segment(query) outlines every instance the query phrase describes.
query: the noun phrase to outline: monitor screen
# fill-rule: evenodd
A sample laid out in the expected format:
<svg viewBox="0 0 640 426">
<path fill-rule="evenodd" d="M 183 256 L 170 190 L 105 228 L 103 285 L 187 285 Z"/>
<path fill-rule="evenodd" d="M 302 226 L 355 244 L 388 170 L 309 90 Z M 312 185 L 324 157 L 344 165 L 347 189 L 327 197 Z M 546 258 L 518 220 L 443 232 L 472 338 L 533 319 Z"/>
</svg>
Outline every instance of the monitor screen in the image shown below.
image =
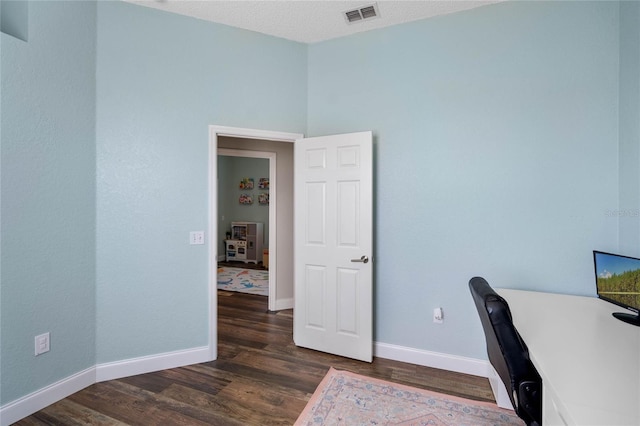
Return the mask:
<svg viewBox="0 0 640 426">
<path fill-rule="evenodd" d="M 638 314 L 640 311 L 640 259 L 598 251 L 594 251 L 594 263 L 596 283 L 598 297 L 602 299 L 634 311 L 636 315 L 614 313 L 614 316 L 624 321 L 640 324 L 640 318 Z"/>
</svg>

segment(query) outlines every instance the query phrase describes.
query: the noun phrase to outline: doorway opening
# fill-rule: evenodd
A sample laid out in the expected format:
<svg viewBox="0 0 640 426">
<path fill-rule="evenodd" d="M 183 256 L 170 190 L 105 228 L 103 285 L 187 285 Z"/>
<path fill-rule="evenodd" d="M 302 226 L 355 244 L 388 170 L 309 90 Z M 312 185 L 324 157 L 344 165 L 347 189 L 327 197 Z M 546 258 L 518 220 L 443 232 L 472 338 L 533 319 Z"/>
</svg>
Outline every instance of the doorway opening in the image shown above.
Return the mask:
<svg viewBox="0 0 640 426">
<path fill-rule="evenodd" d="M 293 142 L 303 137 L 303 134 L 286 133 L 217 126 L 210 126 L 209 149 L 209 202 L 210 206 L 209 223 L 210 258 L 209 279 L 209 302 L 210 310 L 209 327 L 210 331 L 209 348 L 212 361 L 217 358 L 217 264 L 219 256 L 224 253 L 219 236 L 220 218 L 218 203 L 218 153 L 230 154 L 242 157 L 265 158 L 269 160 L 269 233 L 265 245 L 269 247 L 269 310 L 274 311 L 293 308 Z"/>
</svg>

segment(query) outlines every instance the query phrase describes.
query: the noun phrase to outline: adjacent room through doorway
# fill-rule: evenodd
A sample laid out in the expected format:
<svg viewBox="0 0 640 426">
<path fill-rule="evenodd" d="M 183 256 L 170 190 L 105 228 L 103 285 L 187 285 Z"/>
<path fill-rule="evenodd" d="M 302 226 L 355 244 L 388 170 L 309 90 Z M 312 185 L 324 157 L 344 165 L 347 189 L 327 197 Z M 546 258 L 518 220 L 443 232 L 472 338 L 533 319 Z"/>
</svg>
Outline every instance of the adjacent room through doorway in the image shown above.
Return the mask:
<svg viewBox="0 0 640 426">
<path fill-rule="evenodd" d="M 269 173 L 270 162 L 268 153 L 263 153 L 252 151 L 249 157 L 246 151 L 220 149 L 217 157 L 218 173 L 218 260 L 217 283 L 218 289 L 269 296 L 269 232 L 270 228 L 269 209 L 270 184 Z"/>
<path fill-rule="evenodd" d="M 269 158 L 243 157 L 243 151 L 237 151 L 232 155 L 222 155 L 231 151 L 222 149 L 218 156 L 218 244 L 222 246 L 218 248 L 217 289 L 221 290 L 239 292 L 269 297 L 269 276 L 268 272 L 269 262 L 269 197 L 270 193 L 269 168 Z"/>
<path fill-rule="evenodd" d="M 219 136 L 217 148 L 217 202 L 217 238 L 215 242 L 219 267 L 239 269 L 221 271 L 220 282 L 252 294 L 268 294 L 270 311 L 293 308 L 293 143 L 225 136 Z M 231 223 L 248 224 L 248 229 L 253 229 L 262 234 L 260 239 L 253 230 L 249 238 L 241 233 L 241 242 L 234 239 Z M 261 289 L 268 282 L 268 289 L 263 293 Z"/>
</svg>

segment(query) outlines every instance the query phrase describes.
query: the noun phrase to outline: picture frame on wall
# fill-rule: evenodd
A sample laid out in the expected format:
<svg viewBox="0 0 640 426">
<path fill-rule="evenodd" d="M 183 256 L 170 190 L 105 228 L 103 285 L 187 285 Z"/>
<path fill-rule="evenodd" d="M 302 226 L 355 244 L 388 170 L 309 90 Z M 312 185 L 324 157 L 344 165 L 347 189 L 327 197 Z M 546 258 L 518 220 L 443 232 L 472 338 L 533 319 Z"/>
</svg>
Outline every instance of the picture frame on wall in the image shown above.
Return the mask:
<svg viewBox="0 0 640 426">
<path fill-rule="evenodd" d="M 269 193 L 260 193 L 258 197 L 258 201 L 260 205 L 268 205 L 269 203 Z"/>
<path fill-rule="evenodd" d="M 239 185 L 239 189 L 242 190 L 253 190 L 254 188 L 254 179 L 252 178 L 242 178 Z"/>
<path fill-rule="evenodd" d="M 240 195 L 239 200 L 239 204 L 244 205 L 249 205 L 253 204 L 253 199 L 252 195 L 244 193 Z"/>
<path fill-rule="evenodd" d="M 258 184 L 258 189 L 264 190 L 268 190 L 269 188 L 269 178 L 260 178 Z"/>
</svg>

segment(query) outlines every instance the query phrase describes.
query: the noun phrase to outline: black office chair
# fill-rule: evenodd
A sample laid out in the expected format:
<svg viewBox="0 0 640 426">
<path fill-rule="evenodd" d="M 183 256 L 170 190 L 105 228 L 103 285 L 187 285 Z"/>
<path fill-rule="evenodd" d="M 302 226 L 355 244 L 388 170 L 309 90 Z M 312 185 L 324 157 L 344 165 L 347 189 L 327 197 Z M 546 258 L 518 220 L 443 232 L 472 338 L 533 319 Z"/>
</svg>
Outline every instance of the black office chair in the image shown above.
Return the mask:
<svg viewBox="0 0 640 426">
<path fill-rule="evenodd" d="M 485 279 L 480 277 L 474 277 L 469 282 L 469 287 L 481 320 L 485 335 L 489 360 L 505 385 L 516 413 L 522 419 L 529 425 L 542 425 L 542 380 L 529 358 L 528 348 L 513 324 L 510 310 L 506 301 L 492 289 Z"/>
</svg>

